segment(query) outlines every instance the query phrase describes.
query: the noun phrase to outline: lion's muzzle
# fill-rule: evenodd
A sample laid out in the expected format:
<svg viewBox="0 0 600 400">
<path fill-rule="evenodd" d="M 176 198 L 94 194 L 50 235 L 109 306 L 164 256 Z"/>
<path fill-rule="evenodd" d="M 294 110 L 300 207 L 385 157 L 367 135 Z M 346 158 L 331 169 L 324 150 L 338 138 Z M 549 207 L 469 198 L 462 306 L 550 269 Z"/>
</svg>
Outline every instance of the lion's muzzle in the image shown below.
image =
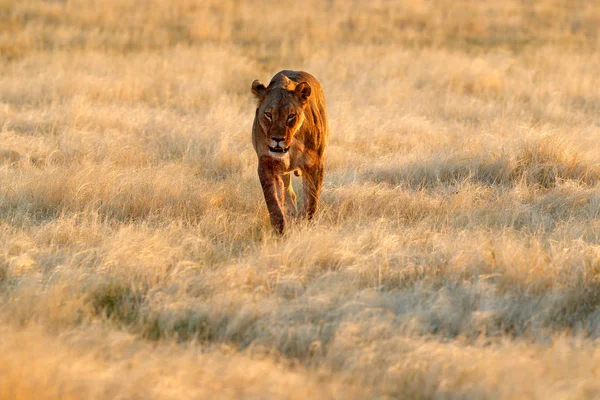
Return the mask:
<svg viewBox="0 0 600 400">
<path fill-rule="evenodd" d="M 269 146 L 269 150 L 274 153 L 279 153 L 284 154 L 288 152 L 290 148 L 289 146 L 287 147 L 282 147 L 276 146 L 278 147 L 273 147 Z"/>
<path fill-rule="evenodd" d="M 277 138 L 273 137 L 271 141 L 271 145 L 269 146 L 269 150 L 274 153 L 277 153 L 284 154 L 288 152 L 290 147 L 285 145 L 285 138 Z"/>
</svg>

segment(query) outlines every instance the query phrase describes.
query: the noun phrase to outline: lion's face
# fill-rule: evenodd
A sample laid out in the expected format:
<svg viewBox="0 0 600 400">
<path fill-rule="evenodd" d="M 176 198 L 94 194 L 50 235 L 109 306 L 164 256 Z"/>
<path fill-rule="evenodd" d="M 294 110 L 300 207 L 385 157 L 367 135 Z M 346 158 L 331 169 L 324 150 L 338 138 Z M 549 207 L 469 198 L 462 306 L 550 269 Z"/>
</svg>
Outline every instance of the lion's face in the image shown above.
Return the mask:
<svg viewBox="0 0 600 400">
<path fill-rule="evenodd" d="M 259 99 L 259 104 L 257 112 L 257 118 L 264 138 L 267 142 L 269 149 L 269 154 L 274 157 L 283 157 L 289 150 L 295 134 L 301 126 L 304 120 L 304 109 L 311 92 L 311 88 L 309 84 L 305 82 L 297 84 L 286 78 L 282 84 L 267 88 L 258 81 L 254 81 L 252 85 L 252 91 Z"/>
</svg>

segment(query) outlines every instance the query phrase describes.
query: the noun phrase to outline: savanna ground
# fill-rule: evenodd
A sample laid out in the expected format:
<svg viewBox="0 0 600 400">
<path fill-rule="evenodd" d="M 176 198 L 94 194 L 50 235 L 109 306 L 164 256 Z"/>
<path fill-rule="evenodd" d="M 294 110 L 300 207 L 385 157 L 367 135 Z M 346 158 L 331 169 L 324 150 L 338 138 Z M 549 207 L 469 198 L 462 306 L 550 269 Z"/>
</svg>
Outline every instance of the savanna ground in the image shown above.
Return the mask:
<svg viewBox="0 0 600 400">
<path fill-rule="evenodd" d="M 0 0 L 0 399 L 392 398 L 413 399 L 590 399 L 600 397 L 600 5 L 593 1 L 313 1 L 283 5 L 276 1 L 192 0 L 78 0 L 56 1 Z M 331 131 L 320 214 L 313 223 L 297 222 L 283 239 L 273 235 L 257 176 L 250 135 L 255 103 L 249 90 L 253 79 L 265 81 L 283 68 L 308 70 L 321 80 L 328 103 Z"/>
</svg>

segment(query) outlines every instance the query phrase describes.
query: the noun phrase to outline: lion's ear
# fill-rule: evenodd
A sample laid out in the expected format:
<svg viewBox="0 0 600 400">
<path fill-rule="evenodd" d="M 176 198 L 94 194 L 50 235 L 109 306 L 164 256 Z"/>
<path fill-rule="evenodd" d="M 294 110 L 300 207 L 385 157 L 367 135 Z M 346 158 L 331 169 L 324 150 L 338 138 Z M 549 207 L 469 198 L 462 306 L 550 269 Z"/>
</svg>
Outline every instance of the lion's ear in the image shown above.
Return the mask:
<svg viewBox="0 0 600 400">
<path fill-rule="evenodd" d="M 256 80 L 255 79 L 252 83 L 251 89 L 253 94 L 260 99 L 262 99 L 266 96 L 267 88 L 260 81 Z"/>
<path fill-rule="evenodd" d="M 296 97 L 300 100 L 302 104 L 306 103 L 306 102 L 310 96 L 312 90 L 310 85 L 306 82 L 300 82 L 296 87 L 294 91 Z"/>
</svg>

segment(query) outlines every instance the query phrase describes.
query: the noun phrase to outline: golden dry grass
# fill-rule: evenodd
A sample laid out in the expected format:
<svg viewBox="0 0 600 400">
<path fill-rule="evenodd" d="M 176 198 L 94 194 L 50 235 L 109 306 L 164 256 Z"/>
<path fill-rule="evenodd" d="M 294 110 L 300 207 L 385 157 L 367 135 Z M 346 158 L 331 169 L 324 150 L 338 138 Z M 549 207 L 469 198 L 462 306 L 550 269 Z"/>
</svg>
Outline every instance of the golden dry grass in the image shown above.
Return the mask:
<svg viewBox="0 0 600 400">
<path fill-rule="evenodd" d="M 600 8 L 593 1 L 308 1 L 304 7 L 272 1 L 152 0 L 0 0 L 0 399 L 396 398 L 409 399 L 592 399 L 600 397 L 600 66 Z M 266 80 L 283 68 L 306 69 L 322 81 L 328 103 L 331 133 L 320 213 L 314 223 L 296 222 L 284 239 L 273 235 L 260 189 L 250 135 L 254 104 L 249 88 L 253 79 Z"/>
</svg>

